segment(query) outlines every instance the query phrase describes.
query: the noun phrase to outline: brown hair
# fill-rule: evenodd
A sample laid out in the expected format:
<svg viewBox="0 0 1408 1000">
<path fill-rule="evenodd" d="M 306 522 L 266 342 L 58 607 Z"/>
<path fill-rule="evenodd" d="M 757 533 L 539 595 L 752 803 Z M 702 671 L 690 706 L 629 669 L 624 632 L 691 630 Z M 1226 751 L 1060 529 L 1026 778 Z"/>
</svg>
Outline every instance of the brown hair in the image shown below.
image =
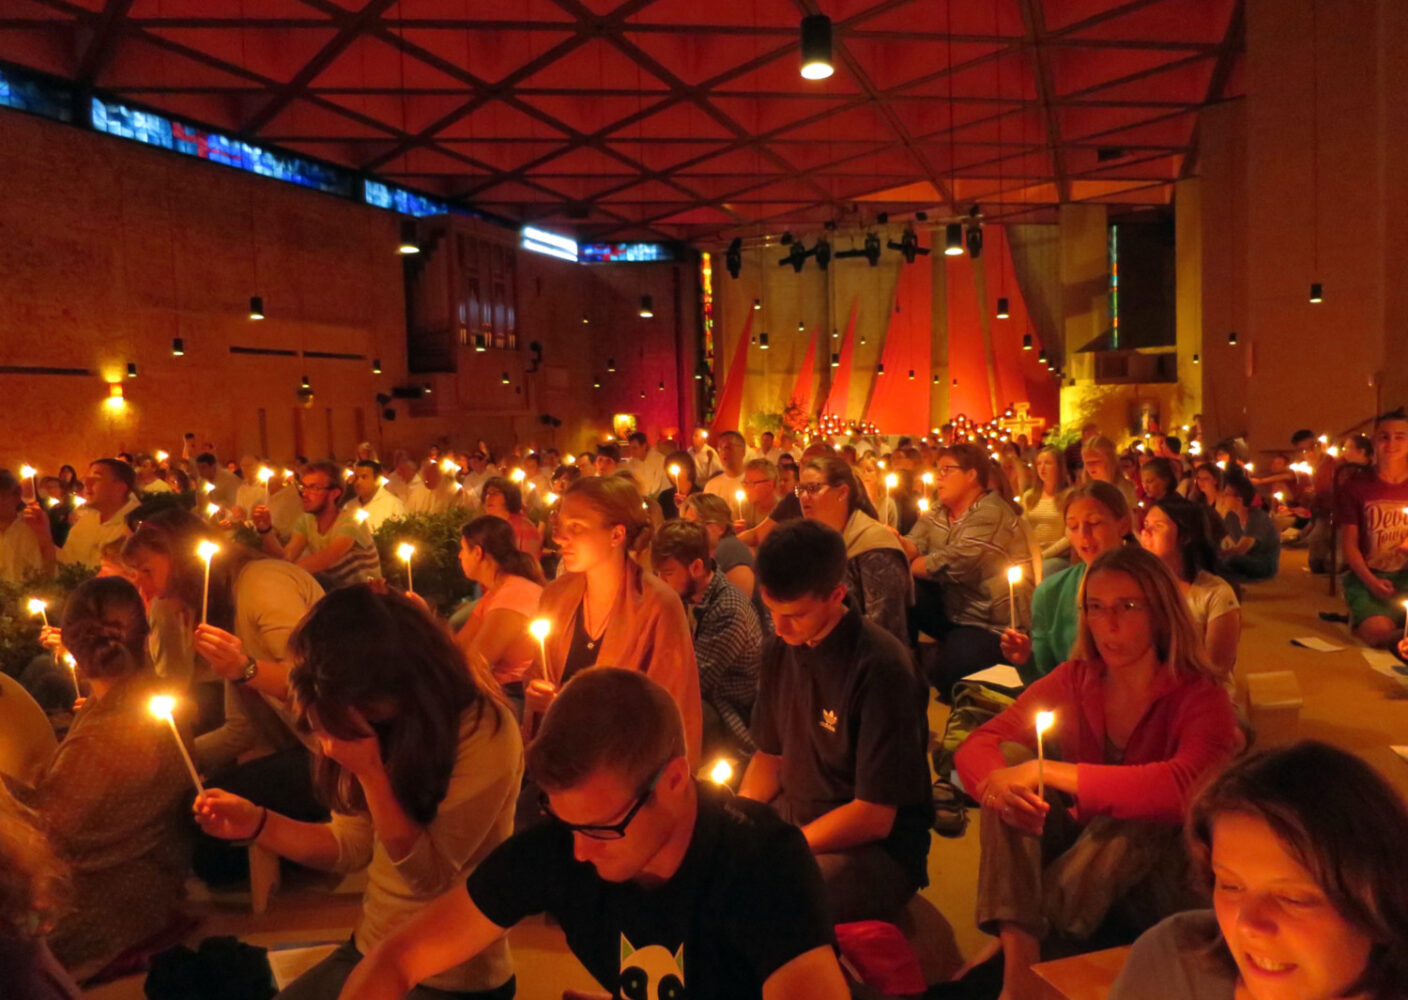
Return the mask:
<svg viewBox="0 0 1408 1000">
<path fill-rule="evenodd" d="M 1045 453 L 1054 459 L 1058 473 L 1055 500 L 1057 508 L 1064 511 L 1065 503 L 1065 495 L 1070 485 L 1064 453 L 1057 447 L 1046 445 L 1037 451 L 1036 458 Z M 1044 485 L 1036 469 L 1035 458 L 1032 464 L 1032 474 L 1035 484 L 1023 495 L 1022 502 L 1026 510 L 1031 511 L 1044 496 Z"/>
<path fill-rule="evenodd" d="M 42 832 L 37 815 L 13 797 L 5 783 L 0 780 L 0 937 L 39 937 L 51 929 L 67 895 L 67 873 L 62 862 Z"/>
<path fill-rule="evenodd" d="M 527 752 L 527 768 L 539 786 L 549 792 L 573 789 L 602 768 L 619 774 L 630 785 L 643 786 L 657 770 L 674 758 L 685 756 L 684 730 L 679 710 L 668 691 L 641 673 L 612 667 L 594 667 L 581 672 L 556 696 Z"/>
<path fill-rule="evenodd" d="M 709 566 L 709 536 L 704 524 L 680 520 L 665 523 L 656 533 L 651 545 L 651 561 L 657 571 L 667 560 L 674 559 L 687 569 L 695 560 L 702 560 L 705 566 Z"/>
<path fill-rule="evenodd" d="M 857 480 L 848 464 L 834 453 L 822 453 L 807 460 L 802 468 L 819 472 L 827 485 L 833 488 L 844 487 L 849 488 L 847 513 L 849 514 L 859 509 L 875 520 L 879 517 L 866 491 Z"/>
<path fill-rule="evenodd" d="M 1399 794 L 1373 768 L 1349 753 L 1316 741 L 1303 741 L 1289 747 L 1243 758 L 1210 782 L 1192 803 L 1185 828 L 1190 852 L 1206 883 L 1210 886 L 1213 831 L 1219 817 L 1230 813 L 1254 817 L 1266 823 L 1284 847 L 1311 875 L 1339 916 L 1371 939 L 1372 945 L 1362 976 L 1343 995 L 1393 1000 L 1408 998 L 1408 852 L 1408 808 Z M 1214 952 L 1231 970 L 1236 968 L 1224 944 Z"/>
<path fill-rule="evenodd" d="M 503 573 L 521 577 L 541 585 L 545 581 L 537 560 L 517 548 L 515 531 L 507 521 L 492 515 L 482 515 L 465 524 L 461 532 L 464 541 L 468 546 L 481 548 L 494 562 Z"/>
<path fill-rule="evenodd" d="M 189 512 L 177 507 L 164 507 L 141 521 L 122 547 L 122 561 L 130 564 L 143 553 L 159 555 L 170 561 L 169 596 L 179 601 L 194 615 L 201 607 L 205 567 L 197 552 L 200 542 L 217 538 L 208 525 Z M 221 550 L 211 561 L 208 622 L 227 631 L 233 631 L 235 610 L 234 589 L 239 575 L 250 562 L 268 557 L 236 542 L 224 541 Z"/>
<path fill-rule="evenodd" d="M 90 678 L 121 678 L 140 671 L 147 665 L 146 644 L 149 628 L 145 609 L 139 593 L 129 581 L 120 577 L 100 577 L 85 581 L 70 594 L 64 606 L 62 634 L 63 645 L 71 652 L 83 673 Z"/>
<path fill-rule="evenodd" d="M 1072 504 L 1083 499 L 1091 499 L 1101 504 L 1118 520 L 1129 518 L 1130 512 L 1127 500 L 1119 488 L 1110 483 L 1097 480 L 1087 480 L 1071 488 L 1065 495 L 1062 511 L 1063 518 Z"/>
<path fill-rule="evenodd" d="M 396 800 L 417 823 L 430 823 L 446 793 L 460 745 L 460 730 L 466 713 L 472 713 L 477 728 L 489 716 L 497 730 L 501 720 L 492 703 L 503 697 L 482 659 L 471 663 L 436 620 L 405 596 L 393 592 L 377 593 L 365 584 L 334 590 L 315 604 L 290 637 L 288 651 L 294 662 L 288 682 L 300 727 L 311 730 L 314 715 L 319 728 L 342 740 L 360 739 L 367 735 L 356 723 L 352 713 L 385 715 L 385 721 L 371 721 Z M 314 762 L 314 785 L 320 800 L 337 812 L 360 812 L 368 808 L 360 783 L 341 765 L 319 753 Z"/>
<path fill-rule="evenodd" d="M 1148 605 L 1155 651 L 1161 667 L 1181 680 L 1205 677 L 1219 682 L 1224 675 L 1209 658 L 1172 571 L 1156 556 L 1136 545 L 1123 545 L 1098 557 L 1088 568 L 1082 581 L 1077 603 L 1079 614 L 1077 637 L 1071 653 L 1071 659 L 1099 660 L 1099 652 L 1089 626 L 1085 605 L 1089 581 L 1101 573 L 1114 572 L 1127 574 L 1138 584 Z"/>
<path fill-rule="evenodd" d="M 587 476 L 570 485 L 563 497 L 580 496 L 610 526 L 621 525 L 625 528 L 627 554 L 645 553 L 650 544 L 652 529 L 649 513 L 636 488 L 627 480 L 614 477 Z"/>
<path fill-rule="evenodd" d="M 977 483 L 984 491 L 989 488 L 993 464 L 989 454 L 975 444 L 962 443 L 948 446 L 940 449 L 939 458 L 947 457 L 953 459 L 960 469 L 967 471 L 971 470 L 977 472 Z"/>
<path fill-rule="evenodd" d="M 734 534 L 733 515 L 729 508 L 728 503 L 723 497 L 709 493 L 695 493 L 686 498 L 681 511 L 692 509 L 697 513 L 700 523 L 720 525 L 725 528 L 725 535 Z"/>
</svg>

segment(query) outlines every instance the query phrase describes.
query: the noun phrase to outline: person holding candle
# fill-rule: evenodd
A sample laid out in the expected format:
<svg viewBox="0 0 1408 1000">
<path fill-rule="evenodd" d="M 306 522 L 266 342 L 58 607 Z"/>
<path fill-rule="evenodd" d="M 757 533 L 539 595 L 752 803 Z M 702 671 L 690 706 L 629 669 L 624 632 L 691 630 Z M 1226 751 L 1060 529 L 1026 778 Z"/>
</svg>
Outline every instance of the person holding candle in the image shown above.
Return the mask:
<svg viewBox="0 0 1408 1000">
<path fill-rule="evenodd" d="M 1376 648 L 1394 648 L 1405 627 L 1403 601 L 1408 595 L 1408 460 L 1408 416 L 1400 409 L 1377 418 L 1374 435 L 1375 473 L 1349 478 L 1337 491 L 1335 519 L 1340 528 L 1343 563 L 1347 570 L 1343 577 L 1344 595 L 1350 611 L 1351 626 L 1362 641 Z"/>
<path fill-rule="evenodd" d="M 405 504 L 382 484 L 382 465 L 374 459 L 362 459 L 356 463 L 352 483 L 353 497 L 345 507 L 353 512 L 363 511 L 367 513 L 366 525 L 374 534 L 384 522 L 403 519 L 407 514 Z"/>
<path fill-rule="evenodd" d="M 749 461 L 744 468 L 742 483 L 744 499 L 739 518 L 734 523 L 735 532 L 742 532 L 754 527 L 772 514 L 780 499 L 778 488 L 779 471 L 777 466 L 768 458 L 758 458 Z"/>
<path fill-rule="evenodd" d="M 127 515 L 138 508 L 139 502 L 134 493 L 135 475 L 130 465 L 117 459 L 103 458 L 92 462 L 83 481 L 84 506 L 74 515 L 73 523 L 61 547 L 57 546 L 48 512 L 38 503 L 31 503 L 24 509 L 23 518 L 36 536 L 46 570 L 52 571 L 57 564 L 80 563 L 95 568 L 99 565 L 103 545 L 128 535 Z"/>
<path fill-rule="evenodd" d="M 750 600 L 759 611 L 760 620 L 767 621 L 756 591 L 755 572 L 755 561 L 752 551 L 738 539 L 735 532 L 732 512 L 721 497 L 705 493 L 692 495 L 685 502 L 681 511 L 681 520 L 703 524 L 707 531 L 710 547 L 709 557 L 716 568 Z"/>
<path fill-rule="evenodd" d="M 465 657 L 438 622 L 406 596 L 361 585 L 332 592 L 309 613 L 289 640 L 294 665 L 288 677 L 300 727 L 316 741 L 315 784 L 319 798 L 333 813 L 328 823 L 303 822 L 213 784 L 195 803 L 196 822 L 212 837 L 253 842 L 297 863 L 335 872 L 368 871 L 361 913 L 351 939 L 284 989 L 282 1000 L 333 1000 L 364 955 L 446 893 L 455 891 L 511 832 L 514 805 L 523 773 L 523 747 L 512 714 L 487 672 Z M 499 942 L 472 959 L 449 963 L 409 996 L 506 1000 L 514 994 L 513 968 L 507 945 Z"/>
<path fill-rule="evenodd" d="M 672 451 L 665 459 L 668 478 L 667 486 L 656 497 L 665 520 L 674 520 L 680 517 L 681 506 L 687 497 L 700 491 L 697 466 L 690 452 L 683 450 Z"/>
<path fill-rule="evenodd" d="M 1006 1000 L 1031 1000 L 1043 994 L 1030 966 L 1039 961 L 1041 940 L 1051 933 L 1080 942 L 1097 930 L 1118 902 L 1123 920 L 1146 927 L 1179 907 L 1186 869 L 1178 825 L 1198 783 L 1230 761 L 1237 739 L 1236 716 L 1218 670 L 1206 656 L 1174 576 L 1158 557 L 1135 546 L 1117 546 L 1096 559 L 1081 581 L 1077 640 L 1068 660 L 1027 688 L 1012 706 L 971 734 L 954 757 L 963 785 L 982 807 L 977 918 L 980 928 L 1002 939 Z M 1045 734 L 1044 799 L 1038 797 L 1035 720 L 1037 711 L 1054 712 L 1054 726 Z"/>
<path fill-rule="evenodd" d="M 459 562 L 464 575 L 484 588 L 481 597 L 454 639 L 468 657 L 480 656 L 487 662 L 519 720 L 523 714 L 524 684 L 532 668 L 537 645 L 527 629 L 540 603 L 544 580 L 537 561 L 518 549 L 512 528 L 500 517 L 485 515 L 468 522 L 461 531 Z"/>
<path fill-rule="evenodd" d="M 9 469 L 0 469 L 0 581 L 17 584 L 27 577 L 39 574 L 44 566 L 43 556 L 35 532 L 22 522 L 20 515 L 25 506 L 20 482 Z"/>
<path fill-rule="evenodd" d="M 854 474 L 865 491 L 867 496 L 878 515 L 876 520 L 890 528 L 899 529 L 899 513 L 895 500 L 891 494 L 891 488 L 887 483 L 887 476 L 880 468 L 880 463 L 872 451 L 859 459 L 854 469 Z"/>
<path fill-rule="evenodd" d="M 551 620 L 551 629 L 546 645 L 548 660 L 526 685 L 524 726 L 529 734 L 559 691 L 581 671 L 600 664 L 642 671 L 670 692 L 681 710 L 691 765 L 698 766 L 701 753 L 702 720 L 698 673 L 687 618 L 679 597 L 654 575 L 644 571 L 634 555 L 648 551 L 651 535 L 649 517 L 632 485 L 618 478 L 586 477 L 571 485 L 562 499 L 555 536 L 562 553 L 562 574 L 544 588 L 538 614 Z"/>
<path fill-rule="evenodd" d="M 735 494 L 742 486 L 748 449 L 742 434 L 733 430 L 719 432 L 715 444 L 719 467 L 705 482 L 704 491 L 723 498 L 731 505 L 736 505 Z"/>
<path fill-rule="evenodd" d="M 316 462 L 306 466 L 299 489 L 304 512 L 295 525 L 286 547 L 273 532 L 271 512 L 267 506 L 256 507 L 253 514 L 255 528 L 262 537 L 264 552 L 295 564 L 309 573 L 320 576 L 329 589 L 353 585 L 382 576 L 379 555 L 368 528 L 356 520 L 353 512 L 344 512 L 338 506 L 343 494 L 342 469 L 330 462 Z"/>
<path fill-rule="evenodd" d="M 1001 653 L 1007 662 L 1016 667 L 1025 684 L 1049 673 L 1068 657 L 1078 634 L 1078 596 L 1088 565 L 1106 552 L 1132 541 L 1130 513 L 1122 493 L 1110 484 L 1098 481 L 1078 484 L 1067 493 L 1064 513 L 1066 529 L 1073 553 L 1079 561 L 1051 577 L 1043 578 L 1031 596 L 1031 634 L 1007 628 L 1001 635 Z"/>
<path fill-rule="evenodd" d="M 1408 841 L 1408 809 L 1398 791 L 1358 757 L 1322 743 L 1308 741 L 1238 761 L 1206 787 L 1191 807 L 1186 826 L 1200 884 L 1210 891 L 1212 907 L 1174 915 L 1138 938 L 1109 994 L 1110 1000 L 1322 1000 L 1349 996 L 1366 1000 L 1404 1000 L 1408 995 L 1408 863 L 1402 845 Z"/>
<path fill-rule="evenodd" d="M 309 573 L 288 562 L 263 556 L 241 546 L 226 546 L 211 559 L 207 622 L 200 623 L 206 564 L 197 552 L 202 541 L 209 541 L 208 528 L 192 515 L 172 509 L 145 520 L 125 546 L 123 556 L 155 621 L 157 611 L 179 627 L 151 650 L 158 665 L 188 645 L 204 661 L 190 688 L 200 701 L 223 701 L 223 722 L 194 740 L 194 758 L 199 769 L 226 788 L 312 821 L 324 816 L 309 784 L 310 739 L 297 731 L 295 712 L 290 702 L 288 640 L 295 626 L 323 595 L 323 589 Z M 245 853 L 204 838 L 197 841 L 194 858 L 197 874 L 213 883 L 225 883 L 244 876 Z M 211 681 L 220 686 L 213 699 L 205 696 Z M 185 678 L 167 667 L 166 676 Z"/>
<path fill-rule="evenodd" d="M 96 971 L 122 951 L 161 932 L 176 919 L 183 898 L 188 852 L 183 805 L 190 783 L 181 755 L 165 725 L 153 719 L 147 710 L 149 698 L 163 688 L 146 658 L 147 618 L 140 594 L 127 580 L 111 577 L 88 580 L 72 592 L 63 610 L 62 640 L 91 690 L 67 734 L 32 787 L 18 789 L 18 796 L 37 812 L 58 853 L 72 871 L 72 906 L 48 938 L 55 955 L 79 980 Z"/>
<path fill-rule="evenodd" d="M 938 505 L 918 521 L 902 542 L 916 583 L 917 600 L 912 616 L 915 633 L 924 632 L 943 643 L 938 660 L 926 665 L 929 679 L 946 701 L 958 679 L 1002 661 L 1001 636 L 1014 615 L 1010 599 L 1017 598 L 1016 617 L 1020 625 L 1028 622 L 1029 585 L 1010 589 L 1005 575 L 1014 564 L 1024 568 L 1024 576 L 1032 573 L 1033 550 L 1017 514 L 990 477 L 1001 476 L 986 454 L 976 445 L 962 444 L 949 447 L 940 452 L 936 493 Z"/>
</svg>

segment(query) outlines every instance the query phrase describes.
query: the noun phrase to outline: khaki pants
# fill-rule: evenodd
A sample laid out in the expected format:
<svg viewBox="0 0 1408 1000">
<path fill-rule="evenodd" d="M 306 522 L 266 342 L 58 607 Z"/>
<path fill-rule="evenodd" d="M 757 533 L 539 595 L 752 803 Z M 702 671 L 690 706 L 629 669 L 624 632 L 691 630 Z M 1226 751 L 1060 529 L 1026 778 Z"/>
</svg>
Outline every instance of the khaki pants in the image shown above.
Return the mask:
<svg viewBox="0 0 1408 1000">
<path fill-rule="evenodd" d="M 1140 930 L 1177 911 L 1198 906 L 1179 826 L 1096 817 L 1081 828 L 1070 815 L 1062 794 L 1048 789 L 1047 800 L 1051 805 L 1041 837 L 1033 837 L 1006 824 L 996 810 L 982 808 L 980 832 L 980 864 L 976 913 L 978 925 L 986 933 L 997 935 L 1002 923 L 1013 923 L 1043 939 L 1052 933 L 1076 941 L 1089 939 L 1115 907 Z M 1032 758 L 1030 751 L 1016 743 L 1001 747 L 1010 765 Z"/>
</svg>

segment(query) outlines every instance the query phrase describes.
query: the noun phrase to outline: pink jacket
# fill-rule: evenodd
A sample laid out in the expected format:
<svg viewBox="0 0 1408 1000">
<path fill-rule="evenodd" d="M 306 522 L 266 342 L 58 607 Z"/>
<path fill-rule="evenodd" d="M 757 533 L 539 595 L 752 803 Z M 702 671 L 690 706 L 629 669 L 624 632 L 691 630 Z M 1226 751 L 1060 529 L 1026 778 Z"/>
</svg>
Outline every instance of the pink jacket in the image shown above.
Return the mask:
<svg viewBox="0 0 1408 1000">
<path fill-rule="evenodd" d="M 702 718 L 698 671 L 689 624 L 681 600 L 675 592 L 653 575 L 644 573 L 633 561 L 628 560 L 626 584 L 616 606 L 612 610 L 596 663 L 643 672 L 669 692 L 681 711 L 690 766 L 697 769 L 702 753 Z M 554 624 L 546 643 L 547 662 L 545 671 L 532 673 L 560 685 L 587 582 L 582 573 L 565 573 L 544 588 L 538 611 Z M 536 727 L 525 716 L 525 732 Z"/>
<path fill-rule="evenodd" d="M 1106 734 L 1103 687 L 1106 666 L 1100 661 L 1072 660 L 1032 683 L 1012 706 L 973 732 L 959 748 L 955 760 L 964 788 L 972 792 L 994 770 L 1006 766 L 999 744 L 1011 742 L 1036 750 L 1035 714 L 1043 709 L 1055 712 L 1055 721 L 1044 737 L 1048 757 L 1077 765 L 1077 815 L 1084 821 L 1096 815 L 1155 822 L 1181 823 L 1189 801 L 1205 777 L 1217 772 L 1231 759 L 1235 748 L 1236 718 L 1226 691 L 1212 679 L 1167 678 L 1129 738 L 1122 765 L 1105 765 Z"/>
</svg>

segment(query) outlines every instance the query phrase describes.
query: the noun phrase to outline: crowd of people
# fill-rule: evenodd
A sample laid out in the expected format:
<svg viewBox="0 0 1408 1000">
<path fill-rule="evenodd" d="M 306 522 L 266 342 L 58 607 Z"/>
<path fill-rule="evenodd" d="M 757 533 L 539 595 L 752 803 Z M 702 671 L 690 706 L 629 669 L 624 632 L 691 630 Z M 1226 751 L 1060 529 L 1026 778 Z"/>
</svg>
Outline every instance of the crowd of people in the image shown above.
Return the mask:
<svg viewBox="0 0 1408 1000">
<path fill-rule="evenodd" d="M 822 998 L 877 995 L 835 952 L 861 922 L 892 924 L 929 879 L 932 833 L 966 805 L 980 811 L 977 925 L 999 942 L 1002 1000 L 1041 997 L 1033 966 L 1046 955 L 1140 937 L 1114 995 L 1302 1000 L 1408 997 L 1408 811 L 1383 780 L 1346 753 L 1313 743 L 1265 754 L 1231 698 L 1244 602 L 1279 571 L 1282 547 L 1306 545 L 1313 572 L 1342 571 L 1348 622 L 1362 642 L 1408 657 L 1408 415 L 1383 414 L 1371 434 L 1333 443 L 1307 430 L 1256 463 L 1244 443 L 1148 433 L 1118 444 L 1092 424 L 1064 448 L 953 423 L 922 439 L 828 439 L 696 429 L 688 442 L 631 436 L 573 456 L 548 448 L 435 447 L 382 460 L 364 443 L 350 461 L 224 462 L 188 434 L 180 452 L 108 456 L 54 475 L 0 470 L 0 581 L 41 582 L 73 563 L 94 571 L 44 623 L 40 654 L 0 692 L 0 980 L 22 1000 L 72 996 L 181 927 L 186 873 L 218 886 L 245 879 L 249 844 L 315 870 L 368 872 L 360 916 L 347 941 L 279 994 L 287 998 L 512 998 L 517 985 L 505 931 L 531 914 L 550 913 L 592 976 L 617 997 Z M 447 610 L 386 582 L 376 537 L 409 516 L 458 515 L 458 562 L 474 596 Z M 952 705 L 977 690 L 971 675 L 1002 664 L 1016 668 L 950 755 L 929 728 L 930 697 Z M 178 699 L 172 728 L 148 710 L 154 693 Z"/>
</svg>

